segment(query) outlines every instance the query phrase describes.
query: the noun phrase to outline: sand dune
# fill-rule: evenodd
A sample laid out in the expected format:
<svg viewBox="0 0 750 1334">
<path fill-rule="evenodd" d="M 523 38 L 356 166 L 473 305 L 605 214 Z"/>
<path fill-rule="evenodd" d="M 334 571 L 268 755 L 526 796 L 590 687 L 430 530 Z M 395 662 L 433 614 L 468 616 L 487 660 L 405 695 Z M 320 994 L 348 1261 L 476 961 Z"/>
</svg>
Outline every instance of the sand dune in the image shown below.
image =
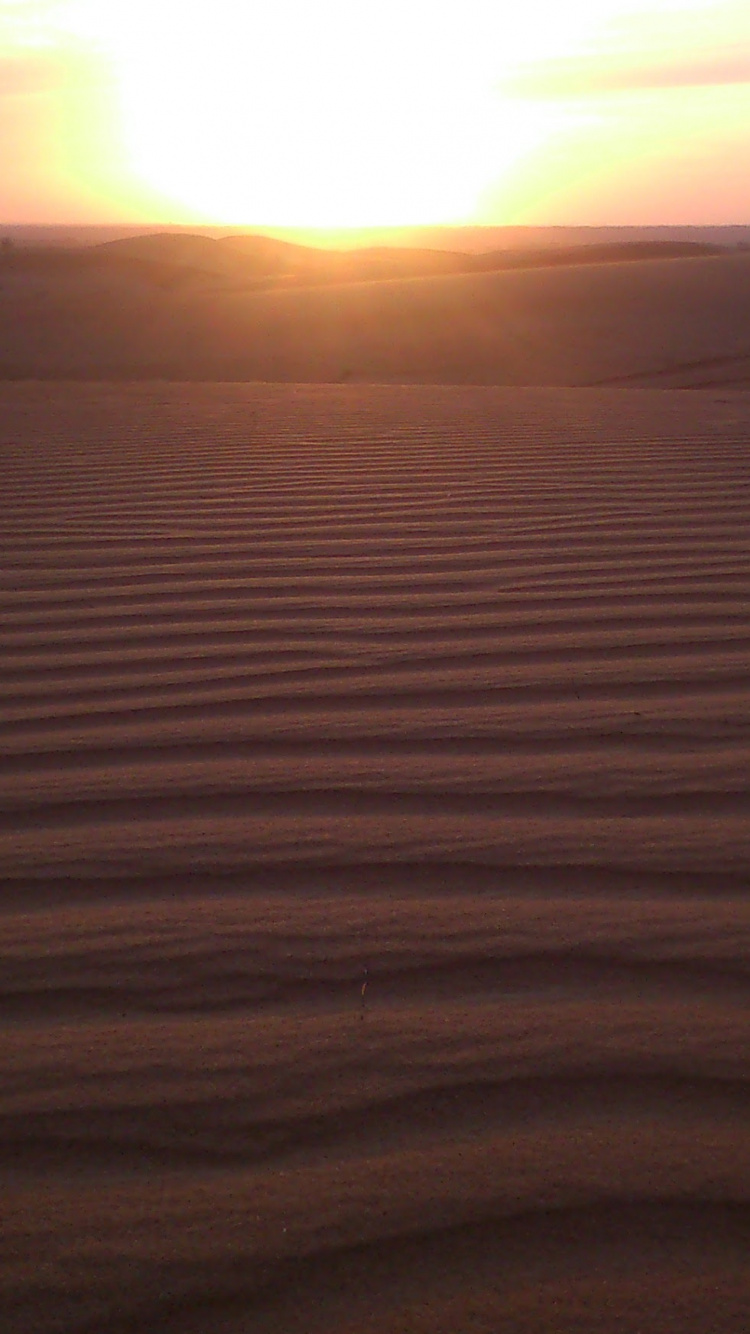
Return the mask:
<svg viewBox="0 0 750 1334">
<path fill-rule="evenodd" d="M 0 1132 L 0 1325 L 11 1334 L 327 1332 L 397 1334 L 744 1332 L 750 1323 L 750 965 L 750 642 L 749 399 L 737 392 L 309 386 L 35 384 L 2 387 L 0 854 L 2 930 Z"/>
<path fill-rule="evenodd" d="M 238 247 L 206 237 L 154 238 L 144 251 L 144 239 L 100 248 L 98 259 L 76 257 L 74 270 L 27 271 L 22 267 L 3 272 L 0 293 L 0 374 L 4 378 L 165 379 L 336 383 L 340 381 L 573 386 L 616 383 L 676 388 L 750 382 L 750 254 L 592 264 L 340 282 L 327 270 L 319 286 L 277 285 L 267 291 L 266 262 L 246 270 L 246 257 Z M 379 273 L 384 253 L 372 251 L 369 262 Z M 436 252 L 432 259 L 441 267 L 457 258 Z M 336 262 L 344 273 L 352 258 L 344 253 Z M 205 260 L 206 248 L 220 260 Z"/>
<path fill-rule="evenodd" d="M 530 245 L 522 248 L 490 249 L 475 253 L 461 250 L 461 232 L 457 232 L 453 249 L 408 245 L 379 244 L 340 249 L 304 245 L 261 234 L 243 234 L 212 238 L 198 233 L 156 233 L 114 240 L 78 254 L 77 259 L 116 261 L 126 258 L 179 265 L 184 275 L 196 269 L 233 276 L 240 284 L 243 278 L 265 278 L 268 285 L 306 285 L 428 276 L 438 274 L 494 271 L 509 268 L 630 260 L 681 258 L 723 254 L 729 247 L 693 239 L 649 240 L 639 238 L 595 241 L 574 245 Z"/>
</svg>

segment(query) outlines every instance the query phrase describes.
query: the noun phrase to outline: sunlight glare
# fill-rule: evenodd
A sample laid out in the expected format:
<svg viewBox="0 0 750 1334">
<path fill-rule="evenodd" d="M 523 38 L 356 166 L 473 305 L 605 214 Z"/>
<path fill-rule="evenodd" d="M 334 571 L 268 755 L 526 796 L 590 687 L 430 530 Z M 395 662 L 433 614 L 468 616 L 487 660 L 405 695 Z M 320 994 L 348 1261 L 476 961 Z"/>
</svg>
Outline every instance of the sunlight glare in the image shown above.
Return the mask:
<svg viewBox="0 0 750 1334">
<path fill-rule="evenodd" d="M 580 108 L 502 91 L 518 67 L 591 51 L 608 23 L 645 11 L 636 0 L 529 0 L 522 8 L 505 0 L 382 0 L 379 4 L 334 0 L 284 0 L 250 6 L 238 0 L 216 0 L 210 5 L 189 0 L 127 0 L 59 0 L 70 30 L 99 45 L 114 68 L 125 149 L 136 177 L 175 201 L 186 217 L 205 222 L 254 223 L 273 226 L 348 227 L 471 220 L 483 195 L 529 154 L 567 130 L 581 115 Z M 678 0 L 658 0 L 649 8 L 667 16 Z"/>
</svg>

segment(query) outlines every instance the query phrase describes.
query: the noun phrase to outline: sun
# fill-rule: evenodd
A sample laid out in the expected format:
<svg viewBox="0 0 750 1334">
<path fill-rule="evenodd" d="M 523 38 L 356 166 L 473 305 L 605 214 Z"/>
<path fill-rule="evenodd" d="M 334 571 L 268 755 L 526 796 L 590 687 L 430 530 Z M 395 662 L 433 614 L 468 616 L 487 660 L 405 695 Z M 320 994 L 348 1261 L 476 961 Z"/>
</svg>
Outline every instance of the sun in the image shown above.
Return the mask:
<svg viewBox="0 0 750 1334">
<path fill-rule="evenodd" d="M 590 6 L 581 0 L 569 6 L 531 4 L 529 12 L 499 0 L 397 0 L 276 0 L 272 3 L 129 0 L 129 4 L 77 0 L 111 61 L 127 168 L 138 182 L 172 200 L 182 216 L 205 222 L 315 228 L 345 228 L 469 221 L 477 216 L 483 194 L 559 128 L 559 108 L 501 94 L 502 75 L 520 59 L 554 54 L 583 28 Z"/>
<path fill-rule="evenodd" d="M 487 182 L 489 164 L 500 172 L 534 143 L 540 128 L 530 117 L 503 115 L 488 78 L 477 77 L 476 63 L 462 61 L 450 24 L 418 20 L 416 10 L 389 14 L 387 6 L 291 4 L 267 6 L 225 5 L 213 9 L 210 24 L 170 20 L 163 7 L 147 43 L 121 41 L 117 54 L 119 91 L 126 147 L 137 174 L 202 219 L 241 223 L 253 219 L 280 226 L 343 227 L 408 224 L 431 220 L 463 220 L 471 215 Z"/>
</svg>

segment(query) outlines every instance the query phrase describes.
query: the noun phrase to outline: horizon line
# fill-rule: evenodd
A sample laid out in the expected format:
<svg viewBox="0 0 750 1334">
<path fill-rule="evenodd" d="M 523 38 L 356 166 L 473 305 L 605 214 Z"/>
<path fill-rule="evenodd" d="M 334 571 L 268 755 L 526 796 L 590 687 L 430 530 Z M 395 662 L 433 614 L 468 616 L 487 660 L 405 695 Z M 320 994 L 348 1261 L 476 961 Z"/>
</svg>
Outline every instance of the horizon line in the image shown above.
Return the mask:
<svg viewBox="0 0 750 1334">
<path fill-rule="evenodd" d="M 27 228 L 42 230 L 78 229 L 131 228 L 147 227 L 161 229 L 174 227 L 183 230 L 230 230 L 287 231 L 333 233 L 389 231 L 446 230 L 453 231 L 484 230 L 593 230 L 616 229 L 624 230 L 653 229 L 750 229 L 750 219 L 727 222 L 648 222 L 601 222 L 595 223 L 573 222 L 550 223 L 536 222 L 523 223 L 437 222 L 347 225 L 331 226 L 284 223 L 260 223 L 187 222 L 141 219 L 135 220 L 42 222 L 30 220 L 20 222 L 0 221 L 0 231 Z"/>
</svg>

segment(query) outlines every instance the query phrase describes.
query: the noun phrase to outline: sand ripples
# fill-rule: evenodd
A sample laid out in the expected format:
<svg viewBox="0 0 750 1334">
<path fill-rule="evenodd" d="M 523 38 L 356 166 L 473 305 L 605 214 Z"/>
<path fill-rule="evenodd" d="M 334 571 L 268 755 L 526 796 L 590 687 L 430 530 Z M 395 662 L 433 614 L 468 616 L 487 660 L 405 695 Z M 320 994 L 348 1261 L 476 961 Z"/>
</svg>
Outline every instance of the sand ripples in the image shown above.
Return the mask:
<svg viewBox="0 0 750 1334">
<path fill-rule="evenodd" d="M 624 1310 L 654 1312 L 670 1291 L 683 1329 L 707 1329 L 706 1291 L 725 1293 L 722 1329 L 744 1328 L 740 1241 L 750 1225 L 748 1140 L 750 773 L 750 405 L 734 394 L 216 386 L 27 387 L 3 389 L 2 696 L 0 755 L 0 866 L 4 879 L 2 1144 L 14 1259 L 6 1265 L 2 1298 L 11 1330 L 292 1329 L 380 1329 L 542 1329 L 555 1300 L 559 1329 L 613 1329 L 590 1265 L 595 1255 Z"/>
</svg>

